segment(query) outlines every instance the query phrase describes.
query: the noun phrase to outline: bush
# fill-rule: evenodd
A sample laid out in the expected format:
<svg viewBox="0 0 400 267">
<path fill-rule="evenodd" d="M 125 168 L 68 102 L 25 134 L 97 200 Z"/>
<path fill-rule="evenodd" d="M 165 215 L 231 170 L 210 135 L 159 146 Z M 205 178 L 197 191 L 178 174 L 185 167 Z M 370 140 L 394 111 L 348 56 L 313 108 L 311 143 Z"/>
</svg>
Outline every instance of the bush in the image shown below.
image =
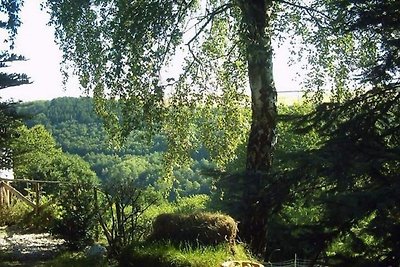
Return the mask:
<svg viewBox="0 0 400 267">
<path fill-rule="evenodd" d="M 23 220 L 25 214 L 29 213 L 32 209 L 31 207 L 19 200 L 13 205 L 11 206 L 0 206 L 0 226 L 9 226 L 13 225 L 18 224 Z"/>
<path fill-rule="evenodd" d="M 227 242 L 233 245 L 237 232 L 237 225 L 233 218 L 227 215 L 207 212 L 198 212 L 190 214 L 179 214 L 167 213 L 158 215 L 153 224 L 153 231 L 148 240 L 167 240 L 173 243 L 189 243 L 193 245 L 215 245 Z"/>
<path fill-rule="evenodd" d="M 78 250 L 92 243 L 96 227 L 94 198 L 93 193 L 93 185 L 90 183 L 82 183 L 69 184 L 64 187 L 61 194 L 58 199 L 58 204 L 60 207 L 60 216 L 55 221 L 55 223 L 52 229 L 52 233 L 60 236 L 67 241 L 66 242 L 69 248 L 73 250 Z"/>
<path fill-rule="evenodd" d="M 58 211 L 58 207 L 47 198 L 42 195 L 40 203 L 43 203 L 38 210 L 33 209 L 33 208 L 20 200 L 19 200 L 11 206 L 8 207 L 4 206 L 0 206 L 0 226 L 10 226 L 14 225 L 22 230 L 37 231 L 41 232 L 50 230 L 53 226 L 55 218 L 57 217 Z"/>
<path fill-rule="evenodd" d="M 107 240 L 109 256 L 113 258 L 118 258 L 122 250 L 131 243 L 141 240 L 146 233 L 142 218 L 144 212 L 158 201 L 157 196 L 145 190 L 137 189 L 130 179 L 121 179 L 105 185 L 104 186 L 102 194 L 103 196 L 102 207 L 100 207 L 100 202 L 96 192 L 96 209 L 99 211 L 98 218 L 104 234 Z"/>
<path fill-rule="evenodd" d="M 144 230 L 144 236 L 150 235 L 152 230 L 152 223 L 155 218 L 159 215 L 163 213 L 176 213 L 187 214 L 197 212 L 206 211 L 208 205 L 210 201 L 210 197 L 206 195 L 200 194 L 187 197 L 183 197 L 173 202 L 169 202 L 161 197 L 159 198 L 158 202 L 153 205 L 147 209 L 139 219 L 139 222 Z"/>
<path fill-rule="evenodd" d="M 45 204 L 40 206 L 38 210 L 33 210 L 32 208 L 23 215 L 21 221 L 17 224 L 20 228 L 25 230 L 42 232 L 49 231 L 53 228 L 55 222 L 59 212 L 59 208 L 55 203 L 51 204 L 46 198 L 42 198 L 41 202 Z"/>
</svg>

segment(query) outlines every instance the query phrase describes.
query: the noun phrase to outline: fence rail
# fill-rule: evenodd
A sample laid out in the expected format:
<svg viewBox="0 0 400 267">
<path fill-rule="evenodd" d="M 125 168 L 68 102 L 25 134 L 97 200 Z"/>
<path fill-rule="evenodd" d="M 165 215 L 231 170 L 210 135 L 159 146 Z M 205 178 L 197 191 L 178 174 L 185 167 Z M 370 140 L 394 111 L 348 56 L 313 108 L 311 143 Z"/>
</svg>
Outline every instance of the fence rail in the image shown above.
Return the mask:
<svg viewBox="0 0 400 267">
<path fill-rule="evenodd" d="M 264 264 L 265 267 L 311 267 L 309 266 L 316 267 L 327 267 L 329 266 L 321 263 L 315 263 L 314 261 L 305 259 L 299 259 L 295 257 L 294 259 L 280 262 L 269 262 Z"/>
<path fill-rule="evenodd" d="M 22 182 L 33 183 L 37 183 L 58 184 L 63 183 L 60 181 L 55 181 L 39 180 L 23 179 L 17 179 L 1 178 L 0 176 L 0 181 L 9 182 Z"/>
<path fill-rule="evenodd" d="M 41 184 L 60 184 L 60 181 L 50 181 L 38 180 L 20 179 L 16 179 L 0 178 L 0 206 L 10 206 L 12 203 L 12 198 L 16 198 L 19 199 L 36 210 L 38 210 L 40 206 L 40 202 Z M 17 189 L 10 184 L 15 183 L 19 183 L 22 182 L 33 184 L 34 194 L 33 200 L 26 196 Z"/>
</svg>

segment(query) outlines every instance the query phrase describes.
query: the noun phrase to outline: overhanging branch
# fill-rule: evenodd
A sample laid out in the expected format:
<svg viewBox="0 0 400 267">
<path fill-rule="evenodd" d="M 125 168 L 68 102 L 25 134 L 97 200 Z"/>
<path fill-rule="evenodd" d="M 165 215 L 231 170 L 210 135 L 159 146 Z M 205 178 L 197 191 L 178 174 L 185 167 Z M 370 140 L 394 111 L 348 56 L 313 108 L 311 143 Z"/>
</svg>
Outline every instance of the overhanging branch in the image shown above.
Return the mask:
<svg viewBox="0 0 400 267">
<path fill-rule="evenodd" d="M 230 8 L 234 6 L 233 5 L 232 3 L 228 3 L 219 7 L 212 12 L 203 17 L 198 23 L 202 23 L 200 22 L 206 19 L 206 21 L 205 22 L 195 34 L 186 44 L 188 47 L 195 39 L 199 38 L 198 37 L 204 30 L 213 19 L 215 16 L 219 14 L 224 12 Z"/>
<path fill-rule="evenodd" d="M 314 15 L 312 15 L 312 13 L 316 13 L 330 20 L 331 19 L 328 15 L 321 11 L 311 7 L 305 5 L 301 5 L 299 4 L 293 3 L 283 0 L 277 0 L 277 2 L 291 6 L 301 9 L 305 10 L 307 13 L 315 19 L 316 19 Z"/>
</svg>

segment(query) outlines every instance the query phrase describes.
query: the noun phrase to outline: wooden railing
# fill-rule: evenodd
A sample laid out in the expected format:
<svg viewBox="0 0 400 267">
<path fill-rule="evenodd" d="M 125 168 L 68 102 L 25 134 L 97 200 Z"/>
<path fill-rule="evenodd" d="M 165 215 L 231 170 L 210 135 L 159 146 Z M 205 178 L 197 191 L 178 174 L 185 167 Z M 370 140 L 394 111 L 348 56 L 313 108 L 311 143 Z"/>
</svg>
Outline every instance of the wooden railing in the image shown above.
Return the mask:
<svg viewBox="0 0 400 267">
<path fill-rule="evenodd" d="M 38 210 L 40 206 L 40 202 L 41 184 L 58 184 L 62 182 L 58 181 L 48 181 L 40 180 L 18 179 L 14 179 L 0 178 L 0 206 L 10 206 L 13 197 L 19 199 L 36 210 Z M 14 183 L 22 182 L 29 183 L 33 184 L 34 198 L 30 199 L 10 184 Z"/>
</svg>

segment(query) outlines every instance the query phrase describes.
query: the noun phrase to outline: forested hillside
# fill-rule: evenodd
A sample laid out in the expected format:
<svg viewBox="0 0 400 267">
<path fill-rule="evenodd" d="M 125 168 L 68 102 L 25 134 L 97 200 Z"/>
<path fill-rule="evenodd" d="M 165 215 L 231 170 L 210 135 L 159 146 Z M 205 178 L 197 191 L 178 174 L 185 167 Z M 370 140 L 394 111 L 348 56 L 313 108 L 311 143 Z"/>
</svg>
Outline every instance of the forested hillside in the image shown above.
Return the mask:
<svg viewBox="0 0 400 267">
<path fill-rule="evenodd" d="M 89 153 L 101 153 L 109 155 L 117 154 L 121 156 L 127 154 L 143 155 L 148 154 L 151 145 L 144 142 L 135 143 L 135 139 L 138 140 L 141 138 L 134 138 L 141 134 L 137 132 L 135 135 L 131 135 L 128 141 L 120 150 L 111 149 L 106 133 L 103 128 L 101 120 L 96 115 L 93 109 L 93 102 L 91 98 L 79 98 L 65 97 L 47 101 L 38 101 L 20 104 L 19 112 L 27 117 L 26 124 L 30 127 L 39 124 L 43 124 L 52 134 L 64 151 L 82 156 L 82 157 Z M 159 151 L 165 148 L 159 147 Z"/>
<path fill-rule="evenodd" d="M 156 135 L 150 140 L 141 131 L 134 131 L 120 147 L 113 147 L 104 128 L 101 120 L 96 115 L 93 109 L 93 100 L 87 97 L 81 98 L 64 97 L 46 101 L 37 101 L 19 104 L 18 113 L 26 117 L 25 122 L 28 127 L 41 124 L 50 132 L 63 151 L 67 153 L 77 155 L 87 161 L 100 179 L 105 180 L 120 179 L 124 177 L 135 179 L 137 186 L 142 187 L 153 186 L 157 189 L 165 187 L 157 182 L 163 174 L 162 157 L 161 153 L 166 150 L 166 142 L 162 136 Z M 174 170 L 175 179 L 172 197 L 203 193 L 210 194 L 211 179 L 200 174 L 201 170 L 210 165 L 207 159 L 207 153 L 201 149 L 193 154 L 194 163 L 191 168 L 185 168 Z"/>
</svg>

